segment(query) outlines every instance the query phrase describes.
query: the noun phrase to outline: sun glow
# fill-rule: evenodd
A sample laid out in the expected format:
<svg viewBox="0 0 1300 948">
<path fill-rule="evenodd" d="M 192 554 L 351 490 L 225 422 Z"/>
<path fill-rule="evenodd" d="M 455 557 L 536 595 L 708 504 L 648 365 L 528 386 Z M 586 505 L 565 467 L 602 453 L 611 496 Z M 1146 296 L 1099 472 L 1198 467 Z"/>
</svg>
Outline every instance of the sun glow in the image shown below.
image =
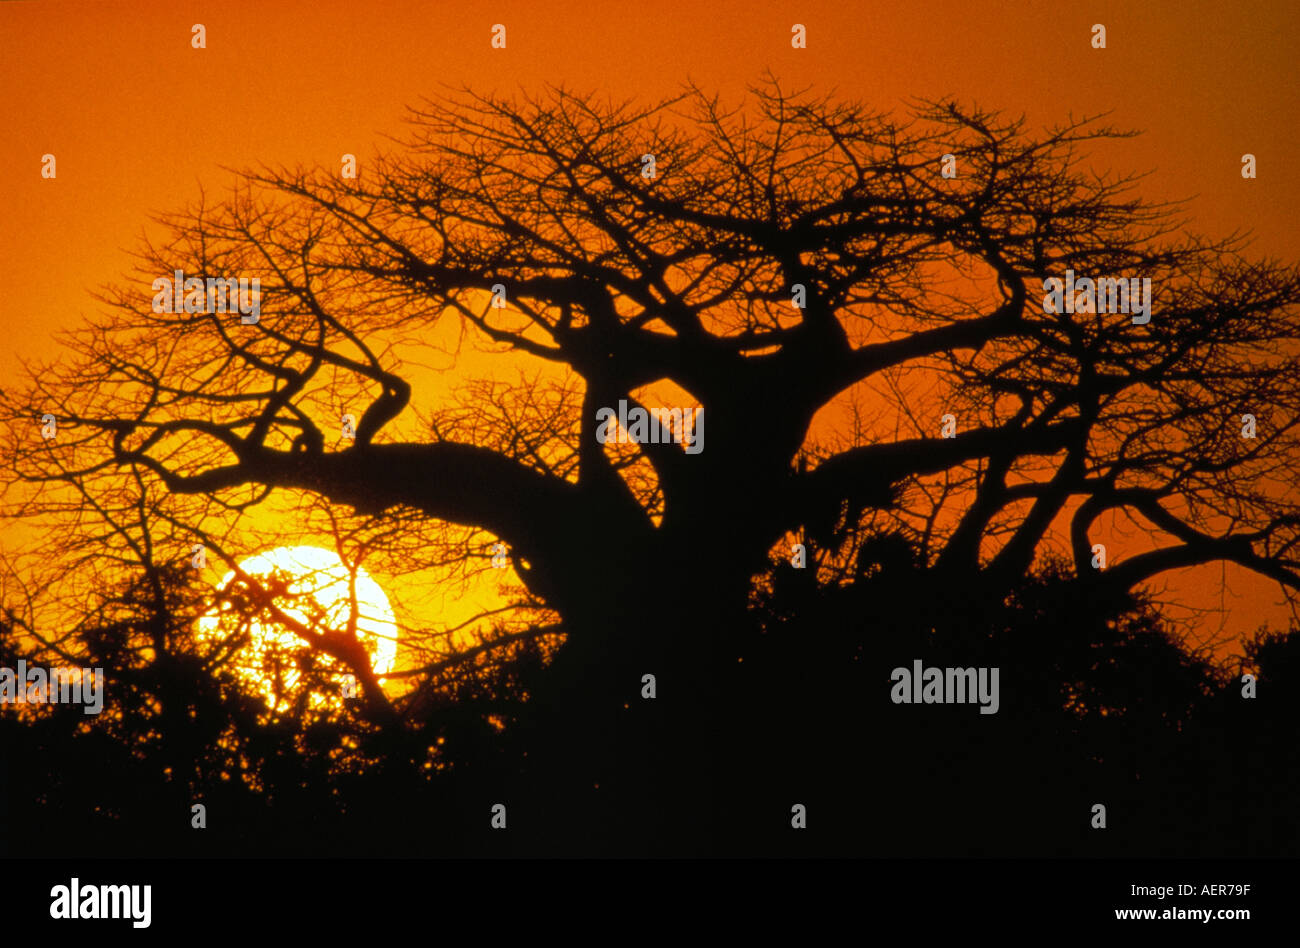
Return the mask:
<svg viewBox="0 0 1300 948">
<path fill-rule="evenodd" d="M 198 635 L 232 647 L 229 665 L 261 691 L 269 707 L 279 709 L 306 697 L 309 709 L 339 706 L 339 696 L 314 689 L 304 697 L 303 673 L 309 669 L 342 685 L 350 672 L 342 663 L 308 642 L 293 625 L 314 635 L 346 635 L 350 627 L 369 656 L 371 667 L 380 680 L 393 669 L 397 648 L 397 625 L 389 600 L 378 584 L 359 566 L 353 575 L 335 552 L 311 546 L 279 547 L 239 562 L 239 570 L 258 581 L 271 595 L 270 608 L 261 608 L 233 569 L 218 584 L 219 595 L 212 609 L 198 620 Z"/>
</svg>

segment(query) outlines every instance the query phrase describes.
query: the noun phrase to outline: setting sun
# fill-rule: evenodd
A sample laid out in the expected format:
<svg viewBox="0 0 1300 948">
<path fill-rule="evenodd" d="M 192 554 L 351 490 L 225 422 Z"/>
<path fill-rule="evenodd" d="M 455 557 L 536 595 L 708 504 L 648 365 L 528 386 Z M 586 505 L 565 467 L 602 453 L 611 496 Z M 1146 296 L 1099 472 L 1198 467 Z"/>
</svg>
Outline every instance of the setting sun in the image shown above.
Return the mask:
<svg viewBox="0 0 1300 948">
<path fill-rule="evenodd" d="M 257 686 L 273 709 L 299 696 L 304 659 L 312 647 L 292 626 L 295 622 L 313 634 L 346 633 L 351 629 L 370 657 L 371 666 L 380 680 L 393 669 L 397 645 L 397 626 L 389 600 L 378 584 L 359 566 L 353 575 L 335 552 L 310 546 L 279 547 L 241 561 L 238 570 L 261 583 L 272 596 L 272 607 L 243 614 L 232 607 L 232 596 L 237 595 L 236 571 L 227 571 L 218 585 L 218 602 L 198 622 L 199 633 L 206 638 L 218 637 L 228 642 L 247 635 L 234 654 L 232 664 L 244 678 Z M 335 672 L 339 678 L 348 674 L 339 662 L 325 658 L 316 668 Z M 308 706 L 318 709 L 330 703 L 330 696 L 312 692 Z M 268 613 L 273 609 L 289 620 L 286 624 Z"/>
</svg>

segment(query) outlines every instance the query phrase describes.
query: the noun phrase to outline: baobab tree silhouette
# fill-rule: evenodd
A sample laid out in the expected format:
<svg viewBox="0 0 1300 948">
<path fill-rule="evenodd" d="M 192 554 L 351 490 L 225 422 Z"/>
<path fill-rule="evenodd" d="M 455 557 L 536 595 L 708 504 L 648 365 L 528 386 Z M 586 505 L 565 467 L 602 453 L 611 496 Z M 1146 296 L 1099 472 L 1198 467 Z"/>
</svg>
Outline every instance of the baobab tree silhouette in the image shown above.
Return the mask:
<svg viewBox="0 0 1300 948">
<path fill-rule="evenodd" d="M 1220 560 L 1260 573 L 1293 594 L 1300 582 L 1300 511 L 1288 480 L 1297 459 L 1300 275 L 1292 265 L 1245 259 L 1241 237 L 1212 241 L 1188 234 L 1174 207 L 1140 199 L 1137 178 L 1096 174 L 1084 165 L 1086 146 L 1128 135 L 1087 118 L 1036 134 L 1022 121 L 948 101 L 920 103 L 900 118 L 806 91 L 791 93 L 769 78 L 733 109 L 696 87 L 650 105 L 606 101 L 559 88 L 516 99 L 459 91 L 411 110 L 412 134 L 351 180 L 321 169 L 246 171 L 228 199 L 162 218 L 170 238 L 143 246 L 134 279 L 103 294 L 108 311 L 72 340 L 76 358 L 35 371 L 28 390 L 8 396 L 10 465 L 18 482 L 106 490 L 148 485 L 174 527 L 218 537 L 233 516 L 282 491 L 305 492 L 392 536 L 442 531 L 404 555 L 481 564 L 487 539 L 504 543 L 526 606 L 564 638 L 520 683 L 524 711 L 509 731 L 531 757 L 514 786 L 526 814 L 596 851 L 712 852 L 724 811 L 745 791 L 734 748 L 754 746 L 741 709 L 808 699 L 816 682 L 785 692 L 778 657 L 767 658 L 768 682 L 736 669 L 761 635 L 755 604 L 774 589 L 854 586 L 876 597 L 854 605 L 927 627 L 960 625 L 977 642 L 1059 534 L 1071 553 L 1057 580 L 1087 592 L 1073 599 L 1109 616 L 1130 608 L 1143 584 L 1171 570 Z M 1042 282 L 1067 272 L 1152 280 L 1152 319 L 1136 325 L 1127 313 L 1045 311 Z M 674 403 L 681 407 L 703 406 L 704 450 L 691 455 L 674 443 L 599 443 L 600 409 Z M 207 312 L 155 313 L 151 282 L 179 270 L 189 277 L 260 279 L 260 321 Z M 450 359 L 461 394 L 422 405 L 408 369 L 422 346 Z M 854 700 L 881 701 L 891 665 L 864 630 L 800 624 L 806 639 L 861 636 L 869 669 Z M 1151 542 L 1127 547 L 1106 531 L 1122 515 L 1141 522 Z M 773 580 L 796 542 L 806 548 L 806 573 Z M 56 415 L 60 437 L 41 441 L 34 419 Z M 524 371 L 516 385 L 496 380 L 495 365 Z M 352 437 L 338 436 L 341 414 L 354 413 Z"/>
</svg>

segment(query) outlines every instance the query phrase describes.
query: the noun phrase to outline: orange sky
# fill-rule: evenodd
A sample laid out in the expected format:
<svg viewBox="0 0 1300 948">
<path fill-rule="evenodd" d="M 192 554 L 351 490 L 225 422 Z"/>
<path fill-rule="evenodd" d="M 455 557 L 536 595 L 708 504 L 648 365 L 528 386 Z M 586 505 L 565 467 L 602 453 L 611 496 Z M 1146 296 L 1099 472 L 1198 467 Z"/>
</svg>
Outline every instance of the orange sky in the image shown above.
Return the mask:
<svg viewBox="0 0 1300 948">
<path fill-rule="evenodd" d="M 51 334 L 95 310 L 87 291 L 119 277 L 150 212 L 178 208 L 197 197 L 199 184 L 219 193 L 229 178 L 220 165 L 336 164 L 345 151 L 363 158 L 388 134 L 400 134 L 402 107 L 448 82 L 487 91 L 561 81 L 580 89 L 650 97 L 672 92 L 687 78 L 731 94 L 769 67 L 790 86 L 811 82 L 888 110 L 911 96 L 955 96 L 1045 123 L 1110 110 L 1115 124 L 1146 130 L 1144 137 L 1097 151 L 1099 161 L 1119 171 L 1155 169 L 1143 192 L 1152 199 L 1195 196 L 1188 209 L 1197 228 L 1213 235 L 1251 229 L 1257 255 L 1300 259 L 1300 238 L 1291 218 L 1300 203 L 1300 180 L 1288 139 L 1300 122 L 1293 67 L 1300 58 L 1300 16 L 1292 3 L 1173 0 L 1072 3 L 940 0 L 872 4 L 746 0 L 604 4 L 543 1 L 451 4 L 398 2 L 142 0 L 0 2 L 0 80 L 4 104 L 0 170 L 5 224 L 0 232 L 0 387 L 15 374 L 18 356 L 52 356 Z M 1273 584 L 1234 584 L 1232 590 L 1266 598 L 1250 607 L 1280 622 Z M 1259 179 L 1243 181 L 1239 160 L 1248 151 L 1258 158 Z M 507 49 L 489 48 L 492 24 L 507 25 Z M 791 24 L 807 26 L 808 49 L 791 49 Z M 57 179 L 41 179 L 41 155 L 57 156 Z M 206 25 L 207 49 L 191 49 L 191 25 Z M 1106 25 L 1108 49 L 1091 48 L 1090 27 Z"/>
</svg>

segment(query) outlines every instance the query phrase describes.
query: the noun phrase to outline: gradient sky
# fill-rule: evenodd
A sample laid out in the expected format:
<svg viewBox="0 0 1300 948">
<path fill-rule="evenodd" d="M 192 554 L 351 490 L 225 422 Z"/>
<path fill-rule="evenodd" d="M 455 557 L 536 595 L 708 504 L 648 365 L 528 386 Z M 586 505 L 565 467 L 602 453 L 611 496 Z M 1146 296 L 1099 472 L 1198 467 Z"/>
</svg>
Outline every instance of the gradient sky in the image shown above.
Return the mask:
<svg viewBox="0 0 1300 948">
<path fill-rule="evenodd" d="M 602 4 L 546 1 L 445 4 L 390 1 L 228 2 L 15 0 L 0 3 L 0 83 L 4 102 L 0 168 L 5 223 L 0 233 L 0 387 L 14 376 L 21 356 L 53 356 L 52 334 L 96 310 L 88 292 L 126 272 L 127 250 L 149 225 L 149 213 L 179 208 L 198 197 L 200 185 L 219 196 L 231 178 L 222 166 L 321 164 L 335 168 L 345 151 L 364 159 L 389 134 L 401 134 L 402 107 L 449 84 L 504 91 L 548 82 L 648 99 L 673 92 L 685 78 L 733 95 L 768 67 L 789 86 L 812 83 L 888 111 L 912 97 L 949 96 L 1026 116 L 1036 125 L 1109 111 L 1115 124 L 1145 131 L 1141 138 L 1095 150 L 1098 169 L 1153 172 L 1142 192 L 1152 199 L 1192 198 L 1187 210 L 1196 229 L 1214 235 L 1251 230 L 1259 256 L 1300 259 L 1294 208 L 1300 205 L 1300 178 L 1289 139 L 1300 122 L 1294 68 L 1300 57 L 1300 15 L 1293 3 L 1166 0 L 1073 3 L 940 0 L 873 4 L 747 0 Z M 1280 621 L 1274 585 L 1232 582 L 1233 592 L 1256 597 L 1250 615 Z M 1258 180 L 1240 178 L 1241 155 L 1250 151 L 1259 160 Z M 489 48 L 492 24 L 507 26 L 507 49 Z M 790 48 L 793 23 L 807 26 L 808 49 Z M 41 155 L 56 155 L 58 179 L 41 179 Z M 191 25 L 206 25 L 207 49 L 191 49 Z M 1108 49 L 1090 46 L 1092 24 L 1106 25 Z"/>
</svg>

